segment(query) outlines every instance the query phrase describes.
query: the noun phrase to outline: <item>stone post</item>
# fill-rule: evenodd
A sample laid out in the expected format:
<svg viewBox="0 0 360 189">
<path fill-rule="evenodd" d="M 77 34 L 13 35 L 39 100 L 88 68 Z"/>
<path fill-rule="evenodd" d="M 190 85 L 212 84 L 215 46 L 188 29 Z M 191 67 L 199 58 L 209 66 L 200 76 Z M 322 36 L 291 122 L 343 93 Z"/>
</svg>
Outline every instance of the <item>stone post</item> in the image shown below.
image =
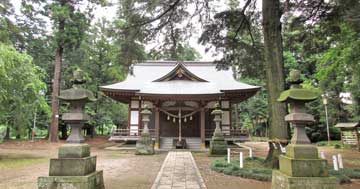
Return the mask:
<svg viewBox="0 0 360 189">
<path fill-rule="evenodd" d="M 142 121 L 144 125 L 144 128 L 139 139 L 138 140 L 136 144 L 136 154 L 139 155 L 151 155 L 155 153 L 154 149 L 154 145 L 152 139 L 150 132 L 149 134 L 148 124 L 150 121 L 150 116 L 152 113 L 147 106 L 148 105 L 145 105 L 144 110 L 140 112 L 140 113 L 142 117 Z"/>
<path fill-rule="evenodd" d="M 59 98 L 60 99 L 70 104 L 70 111 L 63 114 L 62 119 L 71 126 L 71 134 L 67 140 L 67 144 L 60 146 L 57 159 L 50 159 L 49 177 L 38 177 L 38 189 L 66 189 L 70 188 L 93 189 L 104 189 L 103 175 L 102 171 L 96 171 L 96 156 L 90 156 L 90 147 L 88 144 L 84 144 L 84 138 L 81 131 L 84 123 L 89 120 L 89 116 L 85 114 L 84 109 L 86 103 L 95 100 L 91 92 L 80 86 L 86 82 L 83 78 L 82 71 L 78 69 L 74 73 L 73 88 L 61 91 Z"/>
<path fill-rule="evenodd" d="M 214 120 L 216 124 L 216 127 L 212 137 L 212 139 L 210 143 L 210 152 L 209 150 L 210 155 L 225 155 L 227 152 L 227 145 L 224 137 L 220 127 L 222 112 L 218 103 L 216 103 L 214 109 L 211 113 L 213 116 L 214 114 Z"/>
<path fill-rule="evenodd" d="M 318 95 L 311 90 L 301 88 L 300 73 L 295 70 L 290 72 L 290 80 L 291 88 L 281 93 L 278 101 L 282 102 L 286 102 L 290 104 L 291 113 L 285 116 L 285 121 L 291 123 L 294 128 L 294 133 L 292 137 L 291 142 L 286 148 L 286 155 L 279 155 L 279 170 L 274 170 L 272 176 L 272 189 L 301 189 L 305 188 L 328 189 L 335 189 L 339 186 L 335 177 L 329 177 L 328 173 L 326 160 L 319 158 L 317 147 L 312 145 L 305 131 L 305 127 L 309 124 L 314 122 L 314 119 L 312 115 L 306 113 L 305 108 L 305 103 L 317 99 Z"/>
</svg>

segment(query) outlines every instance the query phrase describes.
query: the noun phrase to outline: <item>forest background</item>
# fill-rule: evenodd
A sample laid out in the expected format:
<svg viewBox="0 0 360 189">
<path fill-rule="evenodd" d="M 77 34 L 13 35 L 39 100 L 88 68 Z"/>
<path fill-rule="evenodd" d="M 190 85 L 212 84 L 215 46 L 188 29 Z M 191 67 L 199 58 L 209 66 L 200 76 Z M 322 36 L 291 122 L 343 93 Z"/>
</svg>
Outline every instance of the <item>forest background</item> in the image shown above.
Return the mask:
<svg viewBox="0 0 360 189">
<path fill-rule="evenodd" d="M 60 104 L 56 113 L 56 102 L 52 97 L 54 90 L 70 88 L 73 70 L 80 68 L 86 73 L 87 82 L 86 87 L 93 92 L 98 100 L 88 106 L 86 110 L 93 118 L 87 125 L 95 127 L 97 135 L 108 135 L 115 126 L 125 127 L 127 120 L 127 106 L 116 102 L 107 97 L 99 90 L 99 86 L 122 81 L 131 70 L 131 64 L 145 60 L 192 60 L 213 59 L 217 64 L 218 69 L 233 69 L 236 80 L 264 87 L 255 97 L 233 107 L 233 121 L 235 126 L 248 128 L 253 136 L 267 137 L 272 134 L 269 125 L 268 86 L 266 75 L 265 49 L 263 28 L 262 3 L 258 0 L 199 1 L 195 0 L 151 0 L 147 1 L 135 0 L 118 1 L 92 0 L 73 1 L 69 0 L 23 0 L 19 1 L 1 0 L 0 5 L 0 125 L 1 139 L 29 139 L 34 128 L 37 136 L 48 137 L 54 115 L 67 111 L 67 104 Z M 359 121 L 360 111 L 360 1 L 356 0 L 335 1 L 293 0 L 282 0 L 279 7 L 281 26 L 283 61 L 284 68 L 283 75 L 285 82 L 291 69 L 301 70 L 304 87 L 312 89 L 327 98 L 331 139 L 340 139 L 339 131 L 333 126 L 339 122 Z M 321 98 L 308 105 L 309 112 L 315 116 L 316 122 L 312 127 L 307 128 L 308 135 L 313 142 L 327 139 L 324 106 Z M 96 18 L 97 7 L 116 7 L 116 15 Z M 60 121 L 60 132 L 67 127 Z M 191 43 L 195 39 L 199 45 Z"/>
</svg>

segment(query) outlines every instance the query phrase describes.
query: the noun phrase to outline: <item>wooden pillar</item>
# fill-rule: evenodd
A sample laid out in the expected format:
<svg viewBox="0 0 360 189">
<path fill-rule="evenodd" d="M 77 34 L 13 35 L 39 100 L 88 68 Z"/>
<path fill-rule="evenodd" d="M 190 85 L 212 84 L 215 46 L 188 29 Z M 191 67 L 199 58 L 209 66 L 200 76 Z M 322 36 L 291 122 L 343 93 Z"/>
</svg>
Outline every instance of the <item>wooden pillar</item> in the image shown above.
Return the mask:
<svg viewBox="0 0 360 189">
<path fill-rule="evenodd" d="M 205 149 L 205 109 L 203 106 L 200 111 L 200 130 L 201 144 L 201 148 L 204 149 Z"/>
<path fill-rule="evenodd" d="M 160 141 L 160 122 L 159 118 L 160 114 L 159 109 L 158 107 L 155 107 L 155 143 L 154 147 L 155 149 L 159 149 L 160 145 L 159 147 Z"/>
<path fill-rule="evenodd" d="M 139 100 L 138 113 L 138 136 L 142 135 L 141 134 L 142 124 L 142 117 L 140 112 L 142 111 L 142 100 Z"/>
<path fill-rule="evenodd" d="M 229 125 L 230 123 L 229 128 L 231 131 L 232 127 L 232 117 L 233 107 L 231 102 L 229 100 L 229 122 L 230 120 Z"/>
<path fill-rule="evenodd" d="M 131 100 L 128 106 L 128 122 L 127 129 L 129 129 L 129 134 L 130 136 L 130 132 L 131 118 Z"/>
</svg>

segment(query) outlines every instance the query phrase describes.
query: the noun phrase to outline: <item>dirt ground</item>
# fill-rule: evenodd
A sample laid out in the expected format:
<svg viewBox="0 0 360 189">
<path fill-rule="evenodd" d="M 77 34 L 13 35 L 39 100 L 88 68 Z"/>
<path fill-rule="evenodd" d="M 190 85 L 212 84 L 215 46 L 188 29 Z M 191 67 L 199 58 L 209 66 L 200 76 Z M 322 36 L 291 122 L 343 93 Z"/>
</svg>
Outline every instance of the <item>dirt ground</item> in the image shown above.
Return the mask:
<svg viewBox="0 0 360 189">
<path fill-rule="evenodd" d="M 106 139 L 96 139 L 87 141 L 91 146 L 91 154 L 97 156 L 97 170 L 103 170 L 104 175 L 105 187 L 108 189 L 126 188 L 131 189 L 146 189 L 151 187 L 155 179 L 165 157 L 166 157 L 166 153 L 162 153 L 152 156 L 135 156 L 133 151 L 117 151 L 105 150 L 105 147 L 117 144 L 113 143 L 108 143 Z M 33 189 L 37 188 L 37 177 L 42 176 L 47 176 L 49 168 L 49 159 L 57 157 L 57 148 L 62 144 L 49 144 L 46 140 L 33 143 L 27 142 L 13 142 L 0 145 L 0 189 Z M 28 160 L 35 160 L 35 161 L 28 162 Z"/>
<path fill-rule="evenodd" d="M 86 141 L 91 145 L 91 154 L 97 156 L 97 170 L 104 170 L 104 175 L 105 185 L 107 189 L 117 189 L 121 188 L 132 189 L 141 189 L 150 188 L 154 181 L 167 153 L 163 152 L 152 156 L 135 156 L 132 150 L 127 151 L 109 150 L 104 148 L 117 145 L 117 144 L 108 142 L 105 138 L 97 138 Z M 49 163 L 49 158 L 56 158 L 58 147 L 64 143 L 55 144 L 51 144 L 46 141 L 38 141 L 33 143 L 21 141 L 23 142 L 11 142 L 0 144 L 0 189 L 33 189 L 37 188 L 37 177 L 48 175 Z M 198 167 L 206 184 L 209 189 L 216 189 L 220 188 L 227 189 L 270 189 L 271 182 L 264 182 L 221 174 L 210 170 L 209 165 L 216 157 L 208 157 L 206 153 L 193 153 Z M 321 147 L 320 150 L 325 152 L 327 158 L 330 160 L 332 154 L 341 153 L 347 167 L 360 167 L 360 153 L 356 151 L 346 150 L 338 150 Z M 267 147 L 266 143 L 246 143 L 246 145 L 253 147 L 255 156 L 265 156 Z M 341 185 L 341 189 L 354 189 L 360 188 L 360 181 L 354 179 L 353 184 Z"/>
</svg>

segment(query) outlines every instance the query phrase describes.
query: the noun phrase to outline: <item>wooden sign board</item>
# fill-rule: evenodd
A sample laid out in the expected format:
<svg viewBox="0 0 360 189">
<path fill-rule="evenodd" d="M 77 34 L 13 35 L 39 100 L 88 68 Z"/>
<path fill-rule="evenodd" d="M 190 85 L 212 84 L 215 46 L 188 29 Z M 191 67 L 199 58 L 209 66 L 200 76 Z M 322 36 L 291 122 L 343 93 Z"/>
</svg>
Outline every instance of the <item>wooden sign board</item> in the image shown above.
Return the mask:
<svg viewBox="0 0 360 189">
<path fill-rule="evenodd" d="M 343 144 L 356 145 L 358 144 L 358 140 L 356 130 L 353 130 L 349 131 L 343 131 L 341 132 L 342 136 L 342 138 Z"/>
</svg>

